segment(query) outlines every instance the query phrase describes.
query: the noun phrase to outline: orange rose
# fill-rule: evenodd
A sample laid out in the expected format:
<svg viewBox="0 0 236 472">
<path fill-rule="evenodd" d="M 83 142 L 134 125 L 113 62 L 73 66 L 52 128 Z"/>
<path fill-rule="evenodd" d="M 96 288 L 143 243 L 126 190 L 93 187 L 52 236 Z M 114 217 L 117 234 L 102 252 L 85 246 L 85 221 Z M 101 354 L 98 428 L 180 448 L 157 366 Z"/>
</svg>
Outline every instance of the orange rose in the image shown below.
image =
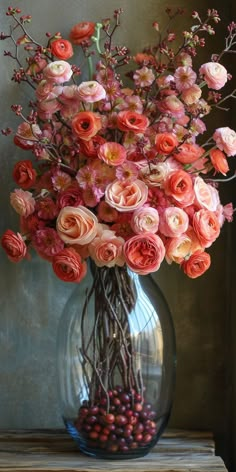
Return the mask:
<svg viewBox="0 0 236 472">
<path fill-rule="evenodd" d="M 149 121 L 147 117 L 144 115 L 140 114 L 136 112 L 128 111 L 121 111 L 117 116 L 117 127 L 122 131 L 132 131 L 135 133 L 143 133 L 149 125 Z"/>
<path fill-rule="evenodd" d="M 14 165 L 13 172 L 13 178 L 18 185 L 23 189 L 26 190 L 30 188 L 34 185 L 36 178 L 36 172 L 34 168 L 33 170 L 32 163 L 30 160 L 23 160 L 18 162 Z"/>
<path fill-rule="evenodd" d="M 178 141 L 175 135 L 171 133 L 160 133 L 156 135 L 155 142 L 156 147 L 159 154 L 169 154 L 177 147 L 178 143 Z"/>
<path fill-rule="evenodd" d="M 79 283 L 83 279 L 87 272 L 87 266 L 85 262 L 82 262 L 81 256 L 77 253 L 75 249 L 71 248 L 66 248 L 53 257 L 52 265 L 54 272 L 62 281 L 67 282 L 74 282 Z"/>
<path fill-rule="evenodd" d="M 198 277 L 205 273 L 208 268 L 209 268 L 211 263 L 211 259 L 209 254 L 205 252 L 198 251 L 191 255 L 189 259 L 184 261 L 181 266 L 185 274 L 189 277 L 193 279 Z"/>
<path fill-rule="evenodd" d="M 70 40 L 71 40 L 73 44 L 79 45 L 83 42 L 88 40 L 94 34 L 95 30 L 95 23 L 91 22 L 82 22 L 73 26 L 70 32 Z"/>
<path fill-rule="evenodd" d="M 211 162 L 213 166 L 216 171 L 222 173 L 224 176 L 229 170 L 229 168 L 227 160 L 225 155 L 221 150 L 217 149 L 212 149 L 210 152 L 210 156 Z"/>
<path fill-rule="evenodd" d="M 137 273 L 141 275 L 145 275 L 158 270 L 165 256 L 165 248 L 163 243 L 161 239 L 158 235 L 151 233 L 146 233 L 143 235 L 138 235 L 134 236 L 127 240 L 124 246 L 124 255 L 127 265 L 132 271 Z"/>
<path fill-rule="evenodd" d="M 178 170 L 170 173 L 165 182 L 164 183 L 164 187 L 166 195 L 172 197 L 176 204 L 183 207 L 190 205 L 193 203 L 195 197 L 193 187 L 193 183 L 192 179 L 188 173 L 182 170 Z"/>
<path fill-rule="evenodd" d="M 212 243 L 216 240 L 220 233 L 220 224 L 214 212 L 204 209 L 202 209 L 194 214 L 192 224 L 194 230 L 196 235 L 200 242 L 203 247 L 210 247 Z"/>
<path fill-rule="evenodd" d="M 74 244 L 85 245 L 91 242 L 95 237 L 97 233 L 98 226 L 97 217 L 89 210 L 83 206 L 74 207 L 66 206 L 60 212 L 58 216 L 56 225 L 57 227 L 57 231 L 61 239 L 67 244 Z"/>
<path fill-rule="evenodd" d="M 62 39 L 56 39 L 50 44 L 52 54 L 56 57 L 61 60 L 66 60 L 73 56 L 73 49 L 71 44 L 68 40 Z"/>
<path fill-rule="evenodd" d="M 11 230 L 6 230 L 2 237 L 1 242 L 1 244 L 11 262 L 18 262 L 20 261 L 26 256 L 27 252 L 27 247 L 20 233 L 15 233 Z"/>
<path fill-rule="evenodd" d="M 102 128 L 102 124 L 100 116 L 92 112 L 84 111 L 86 112 L 80 112 L 76 114 L 72 121 L 72 128 L 74 132 L 79 138 L 83 140 L 88 141 L 94 136 L 96 135 L 98 131 Z"/>
<path fill-rule="evenodd" d="M 200 158 L 204 153 L 204 149 L 196 144 L 187 143 L 183 143 L 178 149 L 178 152 L 174 154 L 174 158 L 179 162 L 183 164 L 189 164 L 194 162 Z"/>
</svg>

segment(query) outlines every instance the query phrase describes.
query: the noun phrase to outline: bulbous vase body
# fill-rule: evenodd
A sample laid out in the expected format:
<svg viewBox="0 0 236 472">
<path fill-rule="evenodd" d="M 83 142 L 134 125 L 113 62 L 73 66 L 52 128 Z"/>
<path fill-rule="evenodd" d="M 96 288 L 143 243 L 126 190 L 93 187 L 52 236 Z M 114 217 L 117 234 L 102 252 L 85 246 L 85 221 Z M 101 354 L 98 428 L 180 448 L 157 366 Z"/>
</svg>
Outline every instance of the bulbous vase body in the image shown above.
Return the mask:
<svg viewBox="0 0 236 472">
<path fill-rule="evenodd" d="M 81 451 L 92 456 L 111 459 L 124 459 L 145 456 L 157 442 L 167 423 L 171 408 L 175 375 L 175 338 L 171 315 L 163 295 L 151 276 L 139 276 L 122 267 L 104 268 L 93 267 L 91 274 L 80 283 L 65 306 L 58 333 L 58 362 L 59 384 L 63 419 L 67 429 L 76 442 Z"/>
</svg>

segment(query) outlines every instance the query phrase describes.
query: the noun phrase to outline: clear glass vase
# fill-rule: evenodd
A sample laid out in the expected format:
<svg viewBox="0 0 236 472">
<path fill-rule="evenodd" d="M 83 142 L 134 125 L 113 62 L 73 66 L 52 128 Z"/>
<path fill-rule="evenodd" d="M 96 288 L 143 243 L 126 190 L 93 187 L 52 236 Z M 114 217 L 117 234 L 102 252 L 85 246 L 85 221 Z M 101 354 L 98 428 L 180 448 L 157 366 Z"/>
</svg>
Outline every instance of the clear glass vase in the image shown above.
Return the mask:
<svg viewBox="0 0 236 472">
<path fill-rule="evenodd" d="M 59 384 L 63 420 L 70 435 L 75 439 L 80 451 L 95 457 L 111 459 L 136 458 L 146 455 L 156 443 L 167 424 L 171 408 L 175 375 L 175 338 L 171 315 L 163 295 L 151 276 L 139 276 L 129 271 L 126 267 L 100 268 L 93 266 L 91 273 L 76 288 L 65 307 L 58 331 L 58 362 Z"/>
</svg>

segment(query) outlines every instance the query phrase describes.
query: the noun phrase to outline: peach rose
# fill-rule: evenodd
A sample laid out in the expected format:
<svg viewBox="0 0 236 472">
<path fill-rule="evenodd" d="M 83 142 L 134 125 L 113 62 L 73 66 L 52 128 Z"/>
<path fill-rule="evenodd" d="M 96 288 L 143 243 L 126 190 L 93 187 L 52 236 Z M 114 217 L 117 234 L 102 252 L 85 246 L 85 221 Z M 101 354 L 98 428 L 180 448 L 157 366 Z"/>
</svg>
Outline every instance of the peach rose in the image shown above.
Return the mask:
<svg viewBox="0 0 236 472">
<path fill-rule="evenodd" d="M 171 133 L 160 133 L 156 135 L 155 139 L 155 143 L 157 150 L 159 154 L 169 154 L 177 147 L 178 143 L 178 141 L 175 135 Z"/>
<path fill-rule="evenodd" d="M 27 247 L 20 233 L 15 233 L 11 230 L 7 229 L 9 230 L 6 230 L 1 239 L 1 244 L 11 262 L 19 262 L 26 256 L 27 252 Z"/>
<path fill-rule="evenodd" d="M 97 217 L 89 210 L 85 206 L 80 206 L 76 207 L 66 206 L 60 212 L 57 218 L 56 226 L 59 235 L 63 241 L 67 244 L 75 244 L 84 245 L 89 243 L 93 240 L 97 233 L 97 229 L 98 225 Z"/>
<path fill-rule="evenodd" d="M 18 162 L 14 165 L 13 172 L 13 178 L 18 185 L 23 189 L 26 190 L 30 188 L 34 185 L 36 178 L 36 171 L 37 170 L 33 169 L 32 162 L 29 160 L 23 160 Z"/>
<path fill-rule="evenodd" d="M 185 233 L 178 236 L 180 237 L 172 238 L 168 239 L 165 245 L 166 250 L 166 254 L 165 258 L 168 264 L 170 264 L 173 262 L 179 264 L 191 253 L 191 249 L 192 243 L 191 238 Z"/>
<path fill-rule="evenodd" d="M 223 174 L 224 175 L 226 175 L 229 170 L 229 167 L 228 162 L 224 153 L 218 149 L 211 149 L 209 154 L 211 161 L 212 164 L 216 172 L 219 172 Z"/>
<path fill-rule="evenodd" d="M 90 244 L 88 248 L 90 256 L 98 267 L 104 267 L 102 266 L 110 267 L 114 267 L 114 265 L 123 266 L 125 262 L 123 254 L 123 249 L 124 239 L 116 236 L 114 231 L 112 231 L 105 229 L 101 233 L 97 238 L 96 236 Z"/>
<path fill-rule="evenodd" d="M 101 118 L 99 115 L 92 112 L 84 111 L 86 112 L 80 112 L 75 115 L 72 121 L 72 129 L 75 134 L 76 135 L 81 139 L 87 141 L 88 141 L 96 135 L 98 131 L 102 128 L 102 123 Z"/>
<path fill-rule="evenodd" d="M 217 146 L 220 150 L 225 152 L 227 156 L 232 156 L 236 155 L 236 132 L 230 128 L 228 127 L 224 127 L 216 129 L 213 135 L 213 139 L 215 140 Z"/>
<path fill-rule="evenodd" d="M 35 201 L 33 197 L 31 192 L 25 191 L 21 189 L 15 189 L 10 195 L 10 202 L 15 211 L 20 215 L 24 217 L 26 217 L 33 213 L 35 208 Z"/>
<path fill-rule="evenodd" d="M 122 131 L 133 131 L 133 133 L 141 133 L 145 132 L 145 131 L 149 125 L 149 121 L 148 118 L 144 115 L 131 111 L 122 111 L 118 113 L 117 118 L 117 127 Z"/>
<path fill-rule="evenodd" d="M 167 178 L 164 183 L 164 188 L 166 195 L 172 198 L 177 205 L 184 207 L 192 204 L 194 200 L 193 182 L 191 176 L 186 172 L 182 170 L 178 170 L 171 172 Z"/>
<path fill-rule="evenodd" d="M 211 261 L 210 255 L 207 253 L 202 251 L 198 251 L 191 255 L 189 259 L 184 261 L 181 266 L 185 274 L 189 277 L 193 279 L 194 279 L 204 274 L 208 269 L 210 267 Z"/>
<path fill-rule="evenodd" d="M 136 234 L 151 233 L 156 233 L 158 229 L 159 225 L 159 215 L 158 211 L 154 208 L 146 206 L 144 206 L 134 211 L 131 221 L 131 227 Z"/>
<path fill-rule="evenodd" d="M 189 223 L 189 219 L 187 213 L 183 209 L 173 206 L 164 209 L 160 217 L 159 231 L 166 237 L 178 237 L 187 230 Z"/>
<path fill-rule="evenodd" d="M 137 179 L 137 180 L 129 182 L 125 181 L 116 180 L 108 185 L 105 192 L 105 201 L 112 207 L 116 209 L 120 212 L 124 212 L 133 211 L 142 206 L 146 202 L 148 194 L 148 188 L 143 181 Z"/>
<path fill-rule="evenodd" d="M 54 272 L 58 278 L 65 282 L 71 282 L 80 283 L 85 276 L 87 272 L 87 266 L 86 262 L 82 262 L 81 256 L 77 253 L 75 249 L 71 248 L 65 248 L 60 252 L 53 257 L 52 266 Z"/>
<path fill-rule="evenodd" d="M 216 240 L 220 233 L 220 224 L 216 215 L 214 212 L 204 209 L 202 209 L 194 214 L 192 224 L 195 232 L 201 244 L 205 248 L 210 247 L 212 243 Z"/>
<path fill-rule="evenodd" d="M 72 70 L 71 66 L 68 62 L 64 61 L 55 61 L 48 64 L 43 71 L 43 74 L 46 80 L 53 83 L 58 84 L 60 84 L 64 82 L 69 81 L 73 73 Z"/>
<path fill-rule="evenodd" d="M 224 66 L 217 62 L 209 62 L 202 65 L 199 70 L 200 74 L 203 75 L 204 79 L 207 84 L 209 88 L 216 90 L 220 89 L 224 86 L 227 81 L 227 71 Z"/>
<path fill-rule="evenodd" d="M 137 273 L 141 275 L 146 275 L 159 269 L 160 265 L 163 260 L 165 256 L 165 248 L 163 243 L 161 239 L 158 235 L 151 233 L 146 233 L 143 235 L 137 235 L 132 237 L 125 242 L 123 250 L 124 250 L 124 255 L 127 265 L 132 271 Z"/>
<path fill-rule="evenodd" d="M 52 54 L 60 60 L 66 60 L 72 57 L 73 55 L 73 49 L 71 43 L 67 40 L 60 38 L 62 39 L 57 39 L 51 42 L 50 46 L 51 52 Z"/>
<path fill-rule="evenodd" d="M 198 177 L 195 178 L 194 182 L 195 202 L 194 202 L 198 209 L 199 208 L 204 208 L 211 211 L 216 211 L 217 208 L 220 203 L 219 194 L 216 188 L 205 182 L 202 178 L 198 176 Z"/>
<path fill-rule="evenodd" d="M 99 82 L 95 81 L 85 81 L 87 82 L 82 82 L 78 87 L 76 94 L 78 98 L 82 101 L 86 103 L 93 103 L 101 100 L 105 98 L 106 96 L 106 92 L 102 85 Z"/>
<path fill-rule="evenodd" d="M 83 41 L 87 41 L 94 34 L 95 30 L 95 23 L 87 21 L 83 22 L 81 22 L 73 26 L 70 32 L 70 40 L 71 40 L 73 44 L 80 45 Z"/>
</svg>

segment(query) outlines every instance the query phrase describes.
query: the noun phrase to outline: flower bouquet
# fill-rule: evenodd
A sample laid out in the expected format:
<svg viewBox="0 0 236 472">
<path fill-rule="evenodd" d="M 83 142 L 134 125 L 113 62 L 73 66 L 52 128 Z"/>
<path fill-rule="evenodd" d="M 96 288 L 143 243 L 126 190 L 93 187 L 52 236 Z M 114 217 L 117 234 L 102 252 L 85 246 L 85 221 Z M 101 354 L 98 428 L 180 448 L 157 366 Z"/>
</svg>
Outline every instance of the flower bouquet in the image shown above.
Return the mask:
<svg viewBox="0 0 236 472">
<path fill-rule="evenodd" d="M 221 62 L 225 54 L 235 52 L 236 23 L 229 24 L 224 48 L 195 70 L 194 60 L 199 48 L 205 46 L 205 36 L 216 34 L 213 25 L 220 21 L 217 11 L 209 8 L 205 20 L 193 11 L 193 26 L 179 38 L 169 29 L 163 32 L 155 21 L 156 43 L 133 56 L 126 46 L 115 45 L 114 37 L 121 20 L 121 9 L 116 10 L 112 19 L 107 18 L 96 24 L 90 21 L 75 24 L 66 40 L 58 33 L 53 35 L 46 33 L 45 45 L 38 43 L 27 30 L 31 15 L 22 15 L 18 8 L 9 7 L 6 13 L 11 20 L 10 33 L 1 33 L 1 40 L 12 40 L 14 51 L 5 50 L 3 54 L 16 62 L 12 80 L 22 85 L 27 84 L 31 90 L 29 113 L 25 114 L 21 105 L 13 104 L 11 109 L 21 119 L 13 138 L 15 145 L 33 154 L 33 160 L 24 157 L 13 166 L 13 178 L 18 187 L 10 194 L 10 203 L 21 219 L 19 233 L 7 228 L 1 239 L 1 244 L 12 263 L 29 257 L 31 249 L 50 263 L 55 274 L 63 281 L 80 283 L 86 276 L 88 259 L 92 262 L 94 282 L 82 305 L 81 342 L 82 373 L 86 387 L 82 405 L 74 425 L 81 438 L 88 437 L 95 449 L 127 452 L 141 447 L 145 451 L 157 438 L 158 420 L 146 398 L 144 378 L 131 337 L 129 320 L 139 297 L 131 274 L 146 275 L 157 271 L 164 260 L 169 264 L 176 263 L 188 277 L 195 278 L 203 275 L 212 263 L 208 249 L 219 236 L 225 220 L 232 221 L 233 203 L 222 204 L 217 182 L 231 180 L 229 160 L 236 154 L 236 132 L 228 127 L 221 126 L 205 139 L 206 126 L 203 119 L 216 109 L 222 109 L 225 101 L 236 96 L 234 90 L 223 96 L 221 90 L 231 77 Z M 94 322 L 90 328 L 85 323 L 89 302 L 94 293 L 96 297 Z M 168 22 L 184 12 L 167 9 Z M 1 131 L 7 136 L 13 132 L 9 127 Z M 151 317 L 145 319 L 141 332 L 147 327 Z M 87 75 L 87 80 L 81 80 L 82 72 Z M 83 341 L 88 330 L 88 342 Z M 110 436 L 119 436 L 118 442 Z M 118 375 L 120 386 L 115 384 Z"/>
</svg>

